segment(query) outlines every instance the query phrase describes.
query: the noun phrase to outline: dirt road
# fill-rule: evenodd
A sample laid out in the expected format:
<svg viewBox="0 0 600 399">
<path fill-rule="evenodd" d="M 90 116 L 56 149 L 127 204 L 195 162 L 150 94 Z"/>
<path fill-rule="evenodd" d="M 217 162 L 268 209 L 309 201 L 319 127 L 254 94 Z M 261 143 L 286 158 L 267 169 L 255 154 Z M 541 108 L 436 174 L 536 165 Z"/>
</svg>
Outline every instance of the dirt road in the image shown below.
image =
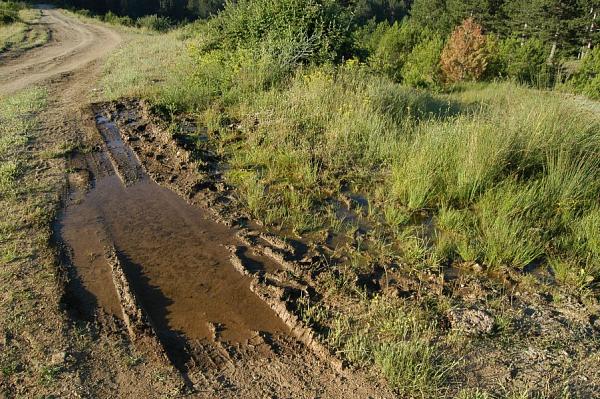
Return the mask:
<svg viewBox="0 0 600 399">
<path fill-rule="evenodd" d="M 40 23 L 47 25 L 51 33 L 51 38 L 47 45 L 32 50 L 16 58 L 0 60 L 0 94 L 9 94 L 57 75 L 68 73 L 84 67 L 94 60 L 100 59 L 110 53 L 121 41 L 120 35 L 115 31 L 102 26 L 83 22 L 49 6 L 40 6 L 42 10 L 42 16 Z"/>
</svg>

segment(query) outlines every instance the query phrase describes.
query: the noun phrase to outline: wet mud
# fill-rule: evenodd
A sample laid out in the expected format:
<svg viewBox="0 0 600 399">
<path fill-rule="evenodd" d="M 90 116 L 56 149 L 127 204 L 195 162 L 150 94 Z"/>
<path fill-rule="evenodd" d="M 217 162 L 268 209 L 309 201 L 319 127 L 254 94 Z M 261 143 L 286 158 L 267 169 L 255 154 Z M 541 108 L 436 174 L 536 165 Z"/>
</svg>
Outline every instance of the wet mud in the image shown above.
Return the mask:
<svg viewBox="0 0 600 399">
<path fill-rule="evenodd" d="M 96 123 L 104 145 L 80 159 L 80 173 L 71 176 L 70 195 L 56 226 L 59 238 L 68 249 L 70 261 L 74 267 L 78 289 L 74 289 L 82 313 L 89 315 L 99 311 L 123 318 L 122 305 L 111 276 L 110 260 L 105 255 L 107 247 L 113 247 L 131 288 L 150 320 L 163 344 L 170 345 L 174 337 L 211 342 L 216 340 L 230 344 L 245 344 L 259 334 L 287 335 L 289 329 L 270 307 L 250 289 L 251 278 L 238 272 L 231 263 L 229 246 L 238 247 L 240 243 L 235 230 L 215 221 L 204 211 L 187 203 L 182 197 L 167 188 L 160 186 L 146 174 L 136 156 L 122 139 L 115 124 L 102 115 L 97 115 Z M 271 263 L 247 251 L 246 262 L 254 272 L 277 269 Z M 86 181 L 84 170 L 90 175 Z"/>
<path fill-rule="evenodd" d="M 200 393 L 208 385 L 218 390 L 228 387 L 234 392 L 270 389 L 276 380 L 299 379 L 298 387 L 313 386 L 316 374 L 327 380 L 346 377 L 354 388 L 317 384 L 316 391 L 369 391 L 373 388 L 352 371 L 323 343 L 323 331 L 316 325 L 309 326 L 301 316 L 298 299 L 321 300 L 310 271 L 319 255 L 315 249 L 300 242 L 272 234 L 238 210 L 230 189 L 222 178 L 219 159 L 208 149 L 203 152 L 164 125 L 143 101 L 128 100 L 118 103 L 95 104 L 89 113 L 90 138 L 85 142 L 94 150 L 74 154 L 69 162 L 68 195 L 55 226 L 55 235 L 63 250 L 65 267 L 69 277 L 63 302 L 72 316 L 90 321 L 103 330 L 127 335 L 137 350 L 152 364 L 171 364 L 173 375 L 179 379 L 185 392 Z M 190 129 L 201 139 L 203 133 L 190 123 Z"/>
</svg>

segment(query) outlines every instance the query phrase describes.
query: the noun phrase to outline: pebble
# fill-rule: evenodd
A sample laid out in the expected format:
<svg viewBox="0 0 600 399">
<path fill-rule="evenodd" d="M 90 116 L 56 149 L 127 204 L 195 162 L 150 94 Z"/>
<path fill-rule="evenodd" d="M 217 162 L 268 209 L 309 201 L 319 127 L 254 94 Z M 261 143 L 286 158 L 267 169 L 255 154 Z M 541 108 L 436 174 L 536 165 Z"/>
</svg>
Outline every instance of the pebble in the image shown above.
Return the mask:
<svg viewBox="0 0 600 399">
<path fill-rule="evenodd" d="M 66 352 L 65 351 L 61 351 L 53 354 L 51 358 L 51 363 L 54 365 L 61 365 L 65 363 L 67 356 Z"/>
</svg>

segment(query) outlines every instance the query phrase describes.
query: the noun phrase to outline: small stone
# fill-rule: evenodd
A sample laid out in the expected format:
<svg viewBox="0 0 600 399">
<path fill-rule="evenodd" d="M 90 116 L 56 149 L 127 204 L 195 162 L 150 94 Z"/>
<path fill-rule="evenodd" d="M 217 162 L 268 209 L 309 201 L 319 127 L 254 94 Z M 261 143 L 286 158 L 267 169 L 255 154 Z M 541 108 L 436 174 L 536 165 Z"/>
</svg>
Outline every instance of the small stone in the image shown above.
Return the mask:
<svg viewBox="0 0 600 399">
<path fill-rule="evenodd" d="M 477 273 L 481 273 L 483 271 L 483 267 L 479 264 L 478 263 L 474 263 L 472 266 L 472 268 L 473 272 Z"/>
<path fill-rule="evenodd" d="M 53 354 L 51 358 L 51 363 L 54 365 L 61 365 L 65 363 L 67 356 L 66 352 L 65 351 L 61 351 Z"/>
</svg>

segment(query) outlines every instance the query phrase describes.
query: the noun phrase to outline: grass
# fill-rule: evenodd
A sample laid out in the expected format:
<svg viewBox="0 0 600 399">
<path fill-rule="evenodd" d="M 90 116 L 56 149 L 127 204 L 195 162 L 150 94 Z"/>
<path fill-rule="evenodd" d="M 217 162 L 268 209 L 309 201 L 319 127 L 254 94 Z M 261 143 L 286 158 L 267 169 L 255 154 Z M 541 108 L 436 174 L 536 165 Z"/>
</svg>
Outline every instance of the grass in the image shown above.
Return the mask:
<svg viewBox="0 0 600 399">
<path fill-rule="evenodd" d="M 40 298 L 50 296 L 56 281 L 55 268 L 51 256 L 47 258 L 45 252 L 50 233 L 47 227 L 57 199 L 51 188 L 59 185 L 58 176 L 48 176 L 35 170 L 39 165 L 32 147 L 39 133 L 37 116 L 46 106 L 46 90 L 39 88 L 32 88 L 1 99 L 0 104 L 0 206 L 3 210 L 2 226 L 0 230 L 0 250 L 2 262 L 2 276 L 0 288 L 4 294 L 0 300 L 0 323 L 4 340 L 0 362 L 3 379 L 2 391 L 10 396 L 16 382 L 34 380 L 45 386 L 44 391 L 52 391 L 53 384 L 57 381 L 59 372 L 56 368 L 44 365 L 47 361 L 45 347 L 56 347 L 57 343 L 39 333 L 39 326 L 50 321 L 46 306 L 40 303 Z M 23 337 L 29 337 L 29 342 Z"/>
<path fill-rule="evenodd" d="M 410 307 L 404 303 L 392 302 L 384 298 L 375 298 L 364 303 L 364 307 L 352 317 L 341 315 L 334 320 L 329 336 L 330 344 L 337 349 L 340 355 L 358 365 L 376 364 L 390 383 L 402 397 L 423 398 L 439 396 L 447 377 L 455 363 L 440 356 L 439 344 L 434 341 L 437 325 L 426 313 Z"/>
<path fill-rule="evenodd" d="M 22 8 L 14 11 L 15 17 L 11 22 L 4 24 L 0 23 L 0 54 L 9 50 L 26 50 L 43 45 L 49 40 L 49 30 L 38 24 L 39 19 L 42 11 L 29 8 Z M 0 13 L 4 6 L 5 2 L 0 2 Z"/>
</svg>

